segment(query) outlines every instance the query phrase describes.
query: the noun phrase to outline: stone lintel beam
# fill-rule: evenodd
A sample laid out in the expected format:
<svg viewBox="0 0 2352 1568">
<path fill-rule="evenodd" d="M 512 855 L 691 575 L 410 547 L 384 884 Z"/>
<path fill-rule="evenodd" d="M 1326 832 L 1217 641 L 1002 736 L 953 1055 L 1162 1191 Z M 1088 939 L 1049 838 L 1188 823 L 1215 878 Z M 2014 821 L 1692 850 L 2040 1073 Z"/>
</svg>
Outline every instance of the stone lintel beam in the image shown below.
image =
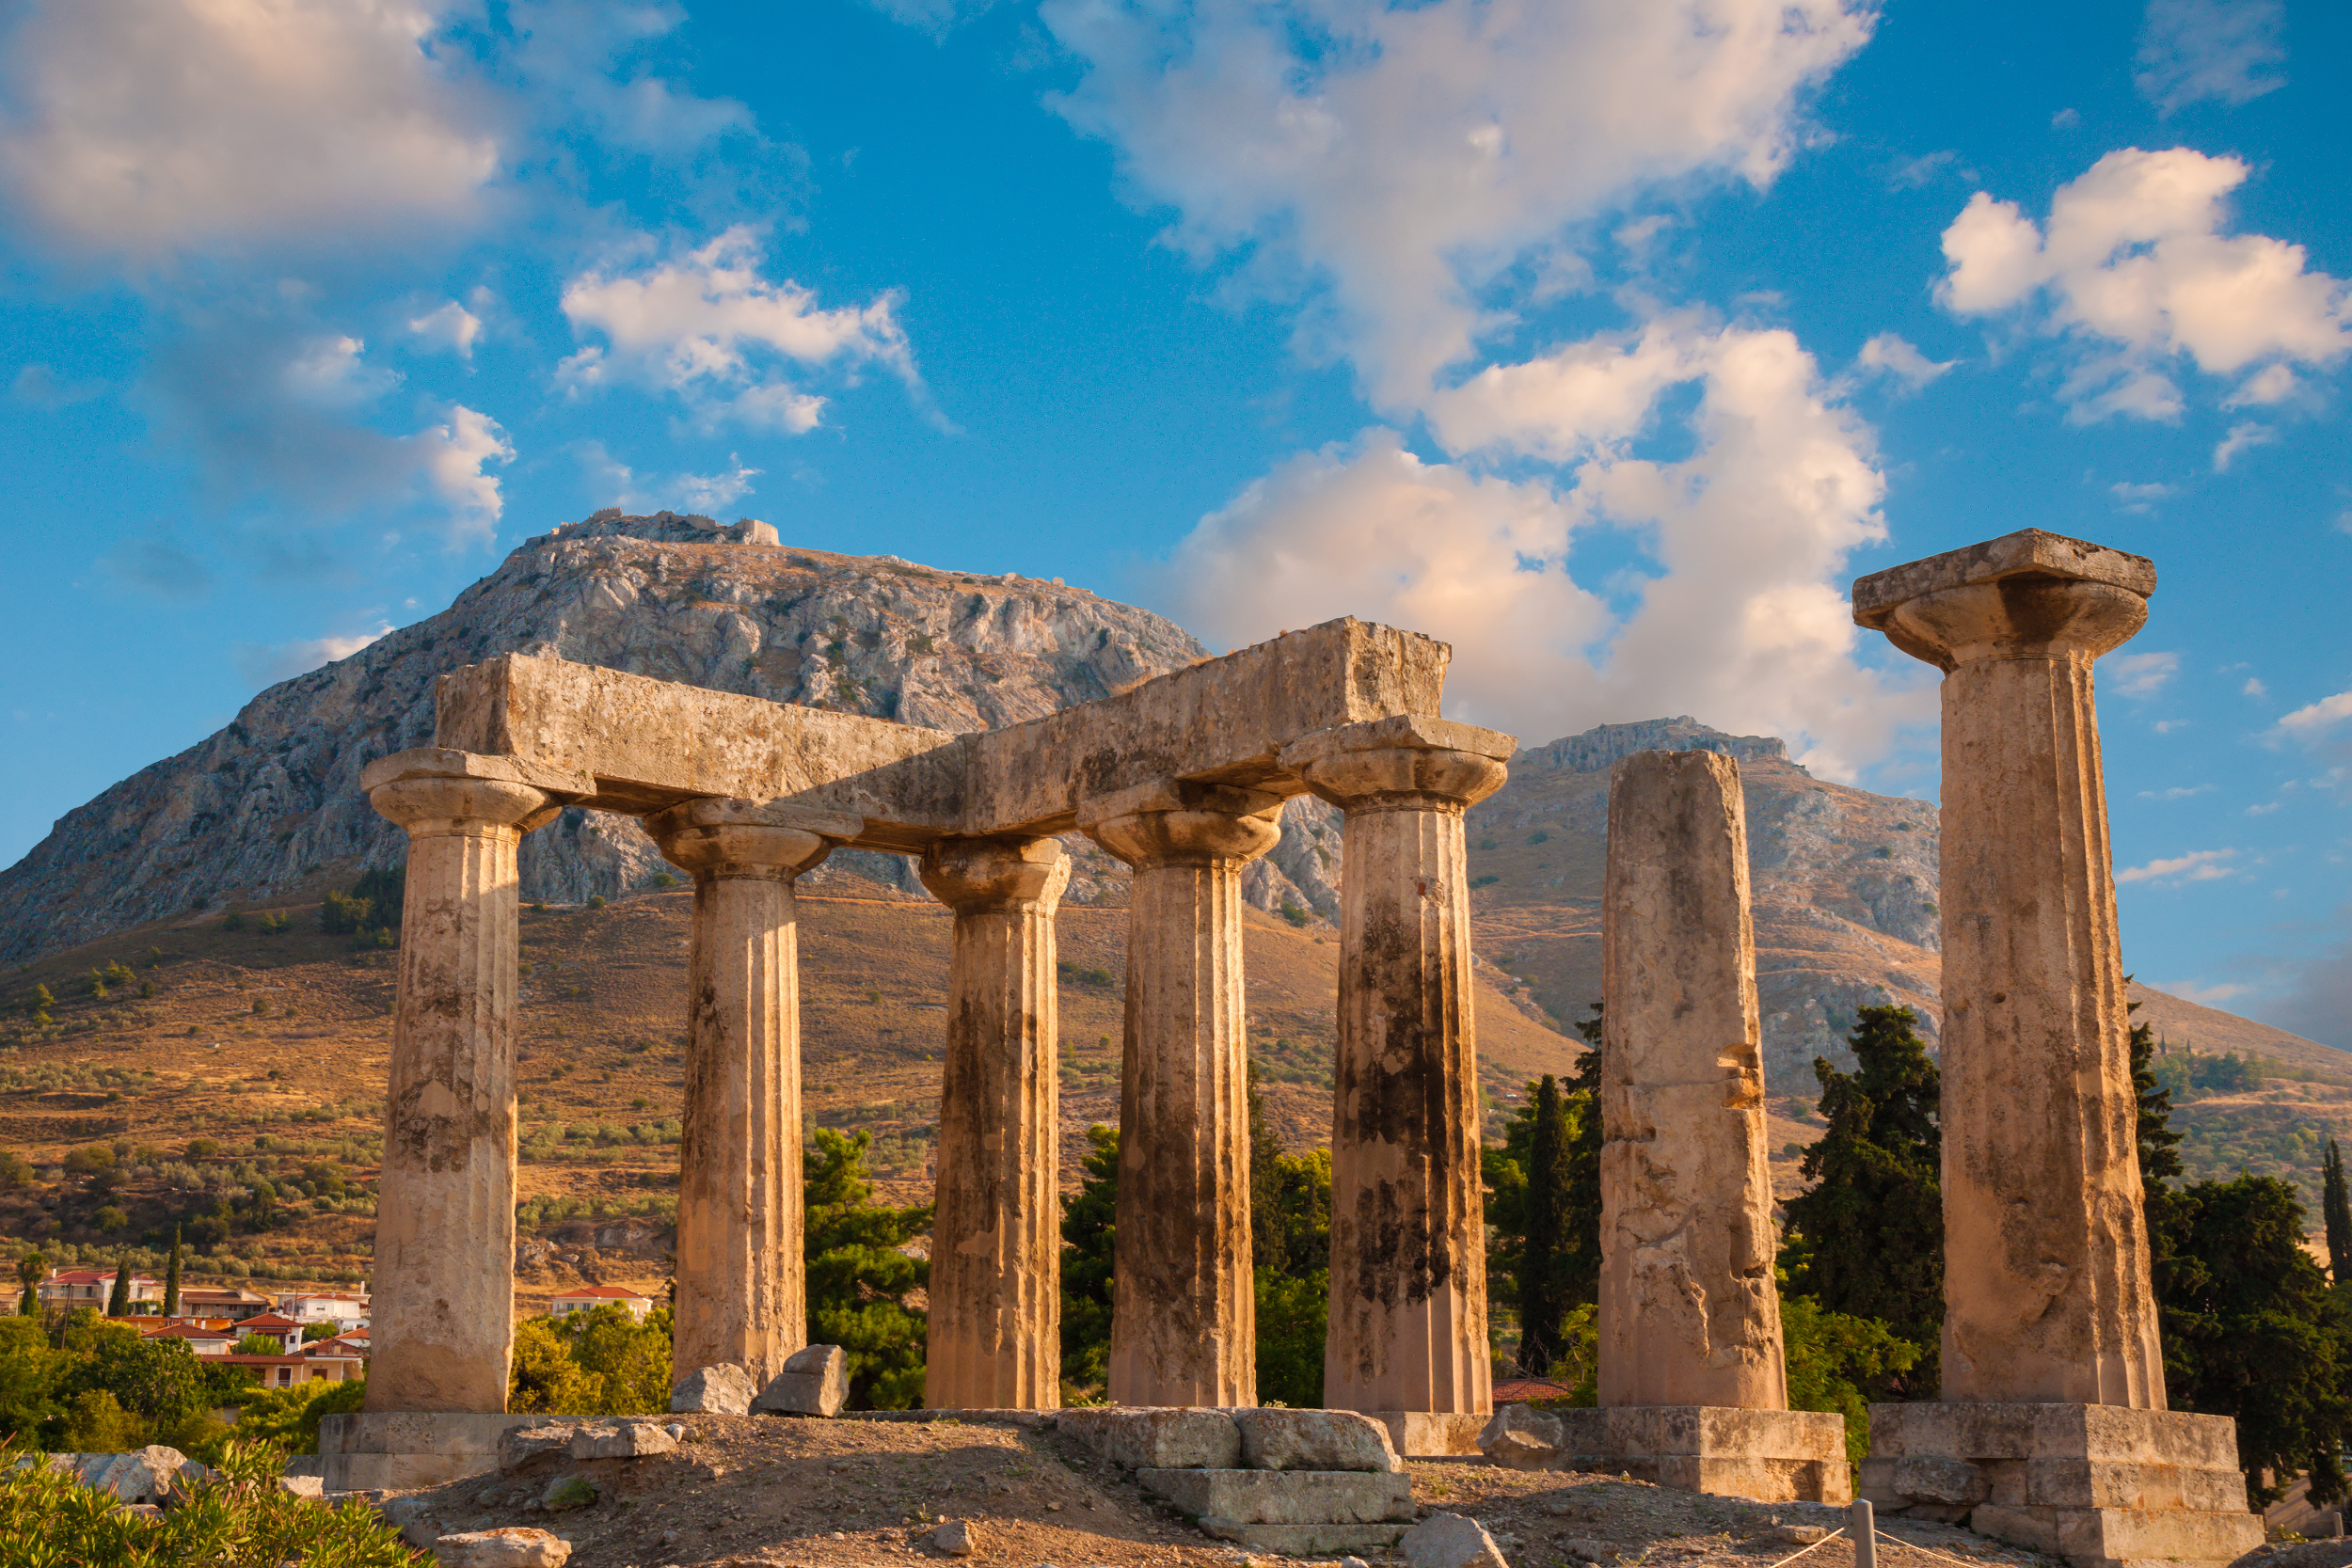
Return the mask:
<svg viewBox="0 0 2352 1568">
<path fill-rule="evenodd" d="M 568 802 L 641 816 L 701 796 L 778 800 L 850 812 L 866 819 L 855 847 L 915 853 L 940 836 L 1047 836 L 1073 829 L 1080 804 L 1166 779 L 1243 786 L 1285 799 L 1306 788 L 1279 760 L 1285 745 L 1321 730 L 1401 715 L 1436 715 L 1450 650 L 1435 640 L 1347 618 L 1294 633 L 1145 682 L 1124 692 L 1007 729 L 962 736 L 691 687 L 552 658 L 506 655 L 441 677 L 437 738 L 441 745 L 591 777 L 594 793 Z"/>
</svg>

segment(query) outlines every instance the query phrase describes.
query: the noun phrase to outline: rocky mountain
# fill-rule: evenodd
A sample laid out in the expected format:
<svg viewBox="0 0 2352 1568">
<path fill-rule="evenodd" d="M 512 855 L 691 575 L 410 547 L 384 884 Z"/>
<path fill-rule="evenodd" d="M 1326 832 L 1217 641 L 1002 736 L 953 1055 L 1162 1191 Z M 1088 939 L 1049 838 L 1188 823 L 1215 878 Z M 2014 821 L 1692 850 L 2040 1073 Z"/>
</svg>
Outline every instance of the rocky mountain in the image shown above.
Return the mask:
<svg viewBox="0 0 2352 1568">
<path fill-rule="evenodd" d="M 956 731 L 997 727 L 1096 698 L 1204 657 L 1206 649 L 1165 618 L 1055 581 L 934 570 L 891 557 L 856 558 L 778 545 L 772 527 L 668 514 L 632 517 L 609 510 L 528 541 L 442 613 L 390 633 L 355 655 L 262 691 L 221 732 L 134 775 L 65 816 L 24 859 L 0 875 L 0 960 L 21 960 L 194 908 L 274 899 L 401 859 L 404 844 L 358 790 L 358 771 L 373 758 L 431 740 L 435 680 L 449 670 L 508 651 L 556 657 L 726 690 Z M 667 869 L 634 819 L 576 810 L 524 841 L 520 870 L 525 898 L 574 903 L 639 887 Z M 1282 847 L 1248 882 L 1258 907 L 1337 910 L 1318 846 L 1337 863 L 1332 813 L 1304 801 Z M 919 895 L 899 858 L 853 854 L 844 865 Z M 1078 902 L 1124 868 L 1093 851 L 1083 854 L 1071 896 Z"/>
</svg>

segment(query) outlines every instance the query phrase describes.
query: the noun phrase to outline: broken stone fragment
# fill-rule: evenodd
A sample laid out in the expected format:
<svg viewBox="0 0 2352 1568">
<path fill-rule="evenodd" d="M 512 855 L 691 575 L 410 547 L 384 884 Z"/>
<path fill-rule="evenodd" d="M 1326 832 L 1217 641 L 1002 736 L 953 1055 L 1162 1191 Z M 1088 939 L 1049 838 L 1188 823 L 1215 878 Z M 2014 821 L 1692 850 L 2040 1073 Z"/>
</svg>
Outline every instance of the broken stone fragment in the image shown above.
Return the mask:
<svg viewBox="0 0 2352 1568">
<path fill-rule="evenodd" d="M 558 1478 L 549 1483 L 539 1498 L 542 1507 L 548 1512 L 562 1512 L 592 1505 L 597 1500 L 598 1493 L 595 1485 L 582 1477 L 572 1475 Z"/>
<path fill-rule="evenodd" d="M 281 1490 L 294 1496 L 313 1499 L 324 1500 L 324 1478 L 314 1475 L 286 1475 L 280 1477 L 278 1483 Z"/>
<path fill-rule="evenodd" d="M 753 1399 L 760 1392 L 748 1370 L 739 1364 L 725 1363 L 698 1370 L 672 1385 L 670 1412 L 734 1415 L 749 1414 Z"/>
<path fill-rule="evenodd" d="M 123 1453 L 58 1454 L 50 1456 L 48 1467 L 71 1473 L 82 1486 L 110 1493 L 125 1503 L 163 1503 L 176 1491 L 210 1476 L 208 1469 L 190 1461 L 176 1449 L 152 1445 Z"/>
<path fill-rule="evenodd" d="M 545 1530 L 528 1528 L 505 1528 L 442 1536 L 433 1546 L 433 1556 L 441 1568 L 563 1568 L 572 1552 L 569 1544 Z"/>
<path fill-rule="evenodd" d="M 1510 1403 L 1499 1408 L 1478 1435 L 1478 1446 L 1490 1461 L 1504 1467 L 1526 1470 L 1549 1468 L 1561 1453 L 1565 1441 L 1563 1425 L 1558 1419 L 1520 1403 Z"/>
<path fill-rule="evenodd" d="M 501 1436 L 499 1466 L 501 1471 L 514 1471 L 545 1453 L 560 1453 L 567 1450 L 577 1428 L 566 1423 L 510 1429 Z"/>
<path fill-rule="evenodd" d="M 1210 1408 L 1146 1408 L 1105 1406 L 1064 1410 L 1059 1417 L 1059 1429 L 1077 1437 L 1102 1459 L 1124 1468 L 1240 1468 L 1241 1433 L 1231 1411 Z"/>
<path fill-rule="evenodd" d="M 920 1544 L 945 1556 L 962 1558 L 974 1555 L 978 1544 L 977 1535 L 968 1523 L 961 1520 L 949 1520 L 942 1523 L 920 1538 Z"/>
<path fill-rule="evenodd" d="M 650 1421 L 622 1422 L 579 1429 L 570 1439 L 569 1451 L 573 1459 L 635 1459 L 673 1451 L 677 1446 L 676 1439 L 661 1427 Z"/>
<path fill-rule="evenodd" d="M 1435 1513 L 1404 1535 L 1397 1546 L 1409 1568 L 1510 1568 L 1495 1541 L 1479 1522 L 1460 1514 Z"/>
<path fill-rule="evenodd" d="M 810 1345 L 791 1354 L 782 1370 L 748 1405 L 752 1412 L 834 1417 L 842 1408 L 848 1394 L 846 1351 L 835 1345 Z"/>
<path fill-rule="evenodd" d="M 1385 1426 L 1358 1412 L 1342 1410 L 1241 1408 L 1232 1413 L 1241 1439 L 1243 1466 L 1260 1470 L 1341 1471 L 1394 1473 L 1402 1467 Z"/>
</svg>

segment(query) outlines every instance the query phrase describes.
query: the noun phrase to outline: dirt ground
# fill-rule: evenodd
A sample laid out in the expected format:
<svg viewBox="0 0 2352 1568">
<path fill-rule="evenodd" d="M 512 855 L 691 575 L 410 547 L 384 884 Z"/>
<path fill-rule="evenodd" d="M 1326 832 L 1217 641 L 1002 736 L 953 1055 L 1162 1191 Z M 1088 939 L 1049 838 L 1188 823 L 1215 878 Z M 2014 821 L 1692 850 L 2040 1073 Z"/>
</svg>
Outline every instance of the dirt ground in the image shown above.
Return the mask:
<svg viewBox="0 0 2352 1568">
<path fill-rule="evenodd" d="M 1053 1432 L 961 1423 L 691 1416 L 675 1418 L 689 1432 L 675 1452 L 641 1459 L 583 1461 L 549 1454 L 511 1474 L 470 1478 L 410 1497 L 398 1513 L 442 1533 L 513 1526 L 545 1528 L 573 1543 L 572 1568 L 820 1568 L 934 1557 L 919 1539 L 941 1520 L 963 1519 L 977 1537 L 974 1562 L 1037 1568 L 1134 1568 L 1160 1564 L 1241 1565 L 1251 1554 L 1205 1535 L 1074 1443 Z M 1515 1567 L 1724 1564 L 1770 1568 L 1804 1549 L 1808 1530 L 1845 1525 L 1845 1510 L 1698 1496 L 1593 1474 L 1516 1472 L 1467 1461 L 1413 1463 L 1413 1496 L 1421 1512 L 1459 1512 L 1483 1521 Z M 1881 1522 L 1882 1568 L 1952 1568 L 1953 1561 L 2055 1568 L 2053 1561 L 1959 1528 L 1898 1520 Z M 548 1513 L 535 1500 L 565 1476 L 586 1478 L 600 1495 L 590 1506 Z M 1851 1544 L 1841 1536 L 1803 1553 L 1804 1568 L 1853 1568 Z M 1393 1560 L 1394 1553 L 1364 1552 L 1369 1561 Z"/>
</svg>

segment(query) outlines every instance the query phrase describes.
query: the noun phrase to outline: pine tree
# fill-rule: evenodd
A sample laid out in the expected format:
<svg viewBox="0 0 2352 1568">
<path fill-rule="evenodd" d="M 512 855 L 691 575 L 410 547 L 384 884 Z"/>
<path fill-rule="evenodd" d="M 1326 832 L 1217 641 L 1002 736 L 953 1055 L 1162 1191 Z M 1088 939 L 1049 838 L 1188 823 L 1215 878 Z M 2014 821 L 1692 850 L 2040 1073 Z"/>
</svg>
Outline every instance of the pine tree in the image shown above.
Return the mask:
<svg viewBox="0 0 2352 1568">
<path fill-rule="evenodd" d="M 1098 1124 L 1088 1129 L 1089 1150 L 1082 1159 L 1080 1189 L 1063 1201 L 1060 1331 L 1064 1386 L 1072 1391 L 1100 1389 L 1105 1381 L 1112 1320 L 1120 1135 L 1117 1129 Z"/>
<path fill-rule="evenodd" d="M 1519 1367 L 1530 1376 L 1548 1375 L 1561 1341 L 1565 1320 L 1571 1305 L 1565 1293 L 1565 1265 L 1570 1243 L 1567 1209 L 1571 1198 L 1569 1144 L 1574 1133 L 1558 1084 L 1552 1075 L 1544 1075 L 1537 1088 L 1529 1162 L 1525 1207 L 1527 1228 L 1518 1280 L 1520 1318 Z"/>
<path fill-rule="evenodd" d="M 1558 1268 L 1563 1300 L 1569 1307 L 1597 1303 L 1601 1262 L 1601 1212 L 1600 1160 L 1603 1139 L 1601 1088 L 1603 1005 L 1590 1003 L 1590 1018 L 1575 1025 L 1589 1048 L 1565 1084 L 1564 1103 L 1571 1123 L 1566 1144 L 1565 1186 L 1562 1220 L 1565 1239 Z"/>
<path fill-rule="evenodd" d="M 175 1225 L 171 1248 L 168 1257 L 162 1311 L 165 1317 L 171 1318 L 179 1315 L 182 1262 L 182 1242 L 180 1226 Z"/>
<path fill-rule="evenodd" d="M 1252 1254 L 1255 1264 L 1265 1265 L 1278 1262 L 1282 1242 L 1274 1219 L 1279 1198 L 1280 1144 L 1265 1119 L 1259 1068 L 1254 1061 L 1248 1064 L 1247 1077 L 1247 1120 L 1250 1160 L 1249 1186 L 1252 1227 Z"/>
<path fill-rule="evenodd" d="M 1828 1132 L 1804 1153 L 1800 1169 L 1811 1186 L 1786 1205 L 1791 1240 L 1784 1253 L 1791 1292 L 1810 1296 L 1828 1311 L 1880 1321 L 1923 1352 L 1915 1369 L 1865 1390 L 1873 1399 L 1931 1397 L 1937 1385 L 1943 1306 L 1944 1229 L 1940 1192 L 1939 1073 L 1915 1030 L 1916 1016 L 1905 1006 L 1863 1007 L 1849 1041 L 1858 1066 L 1851 1075 L 1817 1057 L 1815 1069 Z"/>
<path fill-rule="evenodd" d="M 109 1295 L 106 1314 L 110 1319 L 129 1316 L 131 1307 L 131 1267 L 126 1257 L 121 1260 Z"/>
<path fill-rule="evenodd" d="M 2352 1191 L 2348 1191 L 2343 1160 L 2337 1141 L 2330 1137 L 2325 1157 L 2323 1196 L 2323 1216 L 2333 1282 L 2340 1286 L 2352 1276 Z"/>
</svg>

